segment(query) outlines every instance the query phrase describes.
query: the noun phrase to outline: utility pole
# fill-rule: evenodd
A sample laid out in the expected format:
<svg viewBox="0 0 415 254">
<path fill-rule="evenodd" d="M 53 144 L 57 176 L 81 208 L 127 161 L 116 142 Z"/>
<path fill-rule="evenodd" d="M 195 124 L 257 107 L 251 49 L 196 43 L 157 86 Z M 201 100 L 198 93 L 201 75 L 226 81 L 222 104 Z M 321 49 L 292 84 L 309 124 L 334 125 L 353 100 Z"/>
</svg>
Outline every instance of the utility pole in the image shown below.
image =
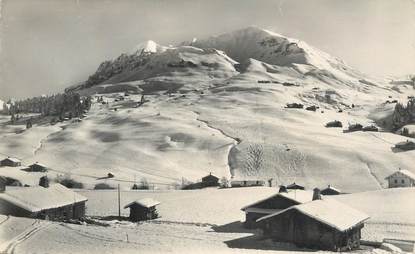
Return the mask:
<svg viewBox="0 0 415 254">
<path fill-rule="evenodd" d="M 118 217 L 121 218 L 121 214 L 120 201 L 120 184 L 118 184 Z"/>
</svg>

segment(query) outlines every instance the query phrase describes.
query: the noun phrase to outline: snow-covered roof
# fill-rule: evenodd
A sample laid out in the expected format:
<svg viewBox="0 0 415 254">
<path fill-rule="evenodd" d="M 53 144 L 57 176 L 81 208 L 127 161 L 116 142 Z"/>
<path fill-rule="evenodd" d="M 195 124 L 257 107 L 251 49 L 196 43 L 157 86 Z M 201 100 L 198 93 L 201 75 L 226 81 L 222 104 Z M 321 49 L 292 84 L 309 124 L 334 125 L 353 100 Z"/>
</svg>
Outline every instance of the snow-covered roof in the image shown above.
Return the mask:
<svg viewBox="0 0 415 254">
<path fill-rule="evenodd" d="M 296 184 L 295 182 L 291 184 L 286 186 L 286 188 L 290 189 L 291 188 L 295 188 L 300 187 L 298 188 L 303 188 L 305 187 L 298 184 Z"/>
<path fill-rule="evenodd" d="M 283 197 L 298 203 L 303 203 L 307 202 L 312 201 L 313 193 L 312 191 L 300 190 L 287 190 L 287 192 L 280 192 L 276 194 L 270 196 L 266 198 L 259 200 L 240 209 L 244 211 L 248 208 L 256 205 L 266 200 L 279 196 Z"/>
<path fill-rule="evenodd" d="M 410 170 L 406 170 L 402 169 L 404 170 L 399 170 L 395 172 L 384 179 L 388 179 L 394 176 L 395 176 L 400 173 L 414 180 L 415 180 L 415 174 L 409 171 Z"/>
<path fill-rule="evenodd" d="M 14 162 L 22 162 L 18 159 L 13 157 L 9 157 L 2 160 L 3 161 L 4 161 L 8 160 Z"/>
<path fill-rule="evenodd" d="M 279 194 L 284 197 L 293 201 L 295 201 L 299 203 L 305 203 L 313 200 L 313 191 L 305 190 L 286 190 L 289 192 L 280 192 Z"/>
<path fill-rule="evenodd" d="M 202 180 L 205 179 L 211 178 L 218 179 L 220 179 L 214 175 L 213 176 L 210 172 L 210 174 L 203 177 Z"/>
<path fill-rule="evenodd" d="M 349 229 L 363 222 L 369 218 L 369 216 L 359 211 L 348 206 L 333 199 L 327 198 L 329 199 L 316 200 L 306 203 L 290 207 L 279 212 L 269 215 L 263 217 L 257 220 L 257 222 L 271 218 L 277 216 L 286 212 L 290 210 L 294 209 L 303 214 L 340 231 L 344 231 Z"/>
<path fill-rule="evenodd" d="M 144 207 L 149 208 L 157 205 L 161 203 L 160 202 L 155 200 L 151 198 L 145 198 L 143 199 L 137 200 L 130 203 L 124 206 L 124 209 L 129 207 L 134 204 L 137 204 Z"/>
<path fill-rule="evenodd" d="M 341 191 L 340 190 L 336 188 L 331 186 L 332 185 L 328 185 L 328 187 L 320 191 L 324 192 L 322 191 L 332 190 L 336 192 L 341 193 Z"/>
<path fill-rule="evenodd" d="M 48 209 L 61 207 L 72 204 L 80 202 L 87 201 L 87 198 L 71 190 L 60 184 L 51 184 L 48 188 L 40 187 L 42 186 L 22 187 L 13 187 L 7 186 L 6 191 L 0 194 L 0 199 L 4 200 L 30 212 L 37 212 Z"/>
</svg>

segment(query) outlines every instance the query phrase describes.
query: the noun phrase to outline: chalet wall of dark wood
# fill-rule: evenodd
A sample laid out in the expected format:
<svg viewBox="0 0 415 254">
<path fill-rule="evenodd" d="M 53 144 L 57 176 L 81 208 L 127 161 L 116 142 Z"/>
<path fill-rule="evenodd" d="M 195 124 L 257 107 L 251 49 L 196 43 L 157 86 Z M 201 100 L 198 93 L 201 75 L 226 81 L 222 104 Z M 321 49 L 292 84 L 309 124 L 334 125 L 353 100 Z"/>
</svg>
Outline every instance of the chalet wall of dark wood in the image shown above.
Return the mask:
<svg viewBox="0 0 415 254">
<path fill-rule="evenodd" d="M 360 246 L 361 228 L 363 228 L 363 224 L 358 225 L 345 232 L 341 232 L 307 216 L 294 210 L 290 210 L 290 211 L 260 222 L 261 228 L 263 228 L 264 235 L 281 242 L 290 242 L 295 244 L 299 247 L 303 247 L 315 249 L 329 250 L 336 251 L 352 249 L 356 248 Z"/>
</svg>

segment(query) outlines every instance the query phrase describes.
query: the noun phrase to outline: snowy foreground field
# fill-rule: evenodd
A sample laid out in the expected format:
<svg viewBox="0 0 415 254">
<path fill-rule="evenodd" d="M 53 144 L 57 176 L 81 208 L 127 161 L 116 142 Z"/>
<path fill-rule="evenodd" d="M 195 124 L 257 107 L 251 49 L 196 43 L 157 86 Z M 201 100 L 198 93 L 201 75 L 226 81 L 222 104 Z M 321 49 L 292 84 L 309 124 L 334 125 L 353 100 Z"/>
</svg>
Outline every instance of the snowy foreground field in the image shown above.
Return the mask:
<svg viewBox="0 0 415 254">
<path fill-rule="evenodd" d="M 121 206 L 136 198 L 151 197 L 162 202 L 159 208 L 160 218 L 154 221 L 137 224 L 125 221 L 105 221 L 111 226 L 78 225 L 2 216 L 0 220 L 0 228 L 1 250 L 7 253 L 135 253 L 163 253 L 167 252 L 182 253 L 214 253 L 218 252 L 235 253 L 256 253 L 266 251 L 266 253 L 297 252 L 309 251 L 285 244 L 276 243 L 262 238 L 260 230 L 247 230 L 242 227 L 244 213 L 239 210 L 245 205 L 276 192 L 276 188 L 252 187 L 253 188 L 212 189 L 185 191 L 122 191 L 121 196 Z M 415 240 L 415 204 L 410 201 L 415 199 L 415 189 L 396 189 L 365 192 L 334 197 L 337 199 L 370 215 L 371 219 L 364 225 L 362 240 L 381 241 L 385 238 Z M 112 190 L 98 191 L 78 191 L 88 197 L 87 212 L 88 216 L 112 216 L 118 214 L 117 199 L 117 192 Z M 382 253 L 387 251 L 369 248 L 358 253 Z M 128 209 L 122 209 L 122 216 L 128 216 Z"/>
</svg>

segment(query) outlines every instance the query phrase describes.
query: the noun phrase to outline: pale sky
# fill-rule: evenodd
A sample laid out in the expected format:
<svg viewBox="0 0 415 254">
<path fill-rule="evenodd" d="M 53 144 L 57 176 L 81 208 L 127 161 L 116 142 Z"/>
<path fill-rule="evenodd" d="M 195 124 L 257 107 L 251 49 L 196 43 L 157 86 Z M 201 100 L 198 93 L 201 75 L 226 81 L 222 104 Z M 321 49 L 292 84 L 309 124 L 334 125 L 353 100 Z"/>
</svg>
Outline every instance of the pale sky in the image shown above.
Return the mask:
<svg viewBox="0 0 415 254">
<path fill-rule="evenodd" d="M 129 50 L 139 43 L 149 39 L 166 45 L 234 30 L 252 25 L 265 28 L 290 37 L 301 39 L 318 48 L 340 58 L 353 67 L 371 75 L 403 75 L 415 73 L 415 0 L 254 0 L 250 1 L 238 0 L 84 0 L 3 0 L 1 11 L 0 98 L 5 99 L 12 97 L 20 98 L 61 91 L 65 87 L 84 80 L 93 73 L 101 62 Z"/>
</svg>

